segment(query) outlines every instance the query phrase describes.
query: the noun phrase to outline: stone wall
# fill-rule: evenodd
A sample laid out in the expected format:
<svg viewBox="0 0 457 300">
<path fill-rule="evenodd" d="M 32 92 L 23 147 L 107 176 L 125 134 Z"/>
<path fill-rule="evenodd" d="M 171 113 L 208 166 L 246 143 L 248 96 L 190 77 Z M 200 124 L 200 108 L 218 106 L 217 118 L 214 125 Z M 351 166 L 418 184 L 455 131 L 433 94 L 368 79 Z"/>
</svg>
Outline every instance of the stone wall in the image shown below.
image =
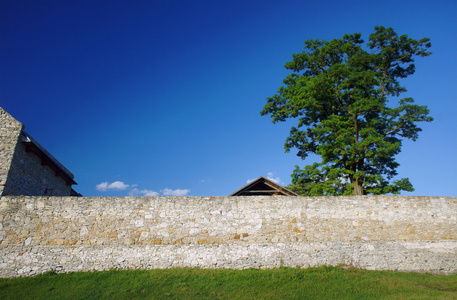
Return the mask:
<svg viewBox="0 0 457 300">
<path fill-rule="evenodd" d="M 269 268 L 283 266 L 301 267 L 345 264 L 368 269 L 409 271 L 451 274 L 457 273 L 457 198 L 439 197 L 369 196 L 333 197 L 270 197 L 266 196 L 244 197 L 127 197 L 123 198 L 37 197 L 19 197 L 10 196 L 0 198 L 0 277 L 28 276 L 52 270 L 61 272 L 108 269 L 190 267 L 213 268 Z"/>
</svg>

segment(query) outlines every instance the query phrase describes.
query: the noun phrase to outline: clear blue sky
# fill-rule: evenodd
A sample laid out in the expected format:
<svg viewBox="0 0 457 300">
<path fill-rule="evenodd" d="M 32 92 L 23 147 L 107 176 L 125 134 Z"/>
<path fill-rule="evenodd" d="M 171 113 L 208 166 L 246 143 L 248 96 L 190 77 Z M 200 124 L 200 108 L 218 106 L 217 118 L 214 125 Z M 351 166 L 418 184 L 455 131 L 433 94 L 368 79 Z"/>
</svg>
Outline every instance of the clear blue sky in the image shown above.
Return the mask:
<svg viewBox="0 0 457 300">
<path fill-rule="evenodd" d="M 365 40 L 376 25 L 392 27 L 400 34 L 406 34 L 413 38 L 430 37 L 432 42 L 432 56 L 416 60 L 416 74 L 403 81 L 409 95 L 419 104 L 428 106 L 435 121 L 424 126 L 417 142 L 405 142 L 401 154 L 397 156 L 400 177 L 409 177 L 417 191 L 404 195 L 457 196 L 457 1 L 196 1 L 2 1 L 0 5 L 0 106 L 26 125 L 26 130 L 73 173 L 78 184 L 75 189 L 86 196 L 116 196 L 153 194 L 206 196 L 227 195 L 259 176 L 268 176 L 279 180 L 284 185 L 290 183 L 290 175 L 295 165 L 305 166 L 314 160 L 301 161 L 293 152 L 285 154 L 283 146 L 291 124 L 272 124 L 270 118 L 258 115 L 269 97 L 275 94 L 287 73 L 283 66 L 295 52 L 301 52 L 304 40 L 341 38 L 344 33 L 361 32 Z"/>
</svg>

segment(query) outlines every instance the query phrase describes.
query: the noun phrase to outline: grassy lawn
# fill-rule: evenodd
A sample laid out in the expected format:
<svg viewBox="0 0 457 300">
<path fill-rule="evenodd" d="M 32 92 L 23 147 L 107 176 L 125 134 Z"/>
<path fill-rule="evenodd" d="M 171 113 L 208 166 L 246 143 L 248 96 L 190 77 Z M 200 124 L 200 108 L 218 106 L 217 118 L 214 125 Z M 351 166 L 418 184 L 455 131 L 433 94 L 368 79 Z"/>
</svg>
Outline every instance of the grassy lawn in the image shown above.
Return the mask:
<svg viewBox="0 0 457 300">
<path fill-rule="evenodd" d="M 234 298 L 257 299 L 417 299 L 457 299 L 457 275 L 450 276 L 382 271 L 368 271 L 325 266 L 316 268 L 300 269 L 295 268 L 232 270 L 223 269 L 219 270 L 183 268 L 185 269 L 111 271 L 57 274 L 49 273 L 32 277 L 0 279 L 0 299 L 93 299 L 106 298 L 125 299 L 136 298 L 159 299 L 230 299 Z"/>
</svg>

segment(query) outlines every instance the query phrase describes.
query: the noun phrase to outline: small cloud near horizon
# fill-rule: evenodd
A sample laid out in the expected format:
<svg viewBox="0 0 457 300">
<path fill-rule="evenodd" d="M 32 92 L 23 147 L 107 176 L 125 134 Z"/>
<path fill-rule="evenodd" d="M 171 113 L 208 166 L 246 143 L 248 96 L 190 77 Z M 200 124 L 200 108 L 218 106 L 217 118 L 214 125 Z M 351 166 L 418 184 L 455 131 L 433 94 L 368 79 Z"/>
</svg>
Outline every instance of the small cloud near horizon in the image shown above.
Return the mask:
<svg viewBox="0 0 457 300">
<path fill-rule="evenodd" d="M 141 196 L 159 196 L 160 193 L 152 190 L 146 189 L 139 189 L 137 184 L 130 185 L 125 183 L 121 181 L 115 181 L 111 183 L 106 181 L 96 185 L 95 188 L 98 191 L 104 192 L 111 191 L 123 191 L 128 190 L 128 196 L 138 197 Z M 160 191 L 164 196 L 185 196 L 191 191 L 188 189 L 177 189 L 173 190 L 168 188 L 166 188 Z"/>
<path fill-rule="evenodd" d="M 190 191 L 189 189 L 180 189 L 172 190 L 168 188 L 166 188 L 162 190 L 161 191 L 164 196 L 183 196 L 187 195 Z"/>
<path fill-rule="evenodd" d="M 159 194 L 159 193 L 152 190 L 146 190 L 148 189 L 139 190 L 138 188 L 134 188 L 130 190 L 128 194 L 130 196 L 158 196 Z"/>
<path fill-rule="evenodd" d="M 117 190 L 125 190 L 130 186 L 121 181 L 115 181 L 111 183 L 105 182 L 103 182 L 97 185 L 96 186 L 96 190 L 100 191 Z"/>
<path fill-rule="evenodd" d="M 273 178 L 274 174 L 273 172 L 269 172 L 269 174 L 268 172 L 266 178 L 278 184 L 283 184 L 280 178 L 278 177 L 274 177 Z M 248 184 L 255 180 L 256 179 L 249 179 L 245 182 Z"/>
<path fill-rule="evenodd" d="M 274 176 L 273 178 L 274 174 L 273 172 L 269 172 L 268 174 L 267 172 L 267 178 L 272 181 L 278 184 L 281 184 L 281 179 L 278 177 L 275 178 Z"/>
</svg>

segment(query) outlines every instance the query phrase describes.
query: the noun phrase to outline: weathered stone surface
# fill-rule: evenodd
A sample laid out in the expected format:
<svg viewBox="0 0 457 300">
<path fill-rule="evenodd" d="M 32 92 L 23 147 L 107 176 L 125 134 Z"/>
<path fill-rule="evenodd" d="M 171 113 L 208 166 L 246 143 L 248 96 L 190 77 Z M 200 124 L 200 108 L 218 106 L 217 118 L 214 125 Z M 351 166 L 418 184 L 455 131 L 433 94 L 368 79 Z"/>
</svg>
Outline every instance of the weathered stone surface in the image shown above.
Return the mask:
<svg viewBox="0 0 457 300">
<path fill-rule="evenodd" d="M 18 142 L 20 134 L 24 126 L 5 111 L 0 107 L 0 195 L 2 195 L 5 189 L 7 181 L 8 175 L 15 151 L 16 146 Z"/>
<path fill-rule="evenodd" d="M 310 266 L 348 264 L 367 269 L 396 270 L 452 274 L 457 272 L 457 198 L 439 197 L 369 196 L 333 197 L 214 197 L 148 197 L 103 198 L 99 197 L 26 197 L 7 196 L 0 199 L 0 277 L 27 276 L 53 270 L 64 272 L 83 270 L 121 268 L 164 268 L 180 266 L 211 268 L 238 268 L 293 266 L 305 267 Z"/>
</svg>

